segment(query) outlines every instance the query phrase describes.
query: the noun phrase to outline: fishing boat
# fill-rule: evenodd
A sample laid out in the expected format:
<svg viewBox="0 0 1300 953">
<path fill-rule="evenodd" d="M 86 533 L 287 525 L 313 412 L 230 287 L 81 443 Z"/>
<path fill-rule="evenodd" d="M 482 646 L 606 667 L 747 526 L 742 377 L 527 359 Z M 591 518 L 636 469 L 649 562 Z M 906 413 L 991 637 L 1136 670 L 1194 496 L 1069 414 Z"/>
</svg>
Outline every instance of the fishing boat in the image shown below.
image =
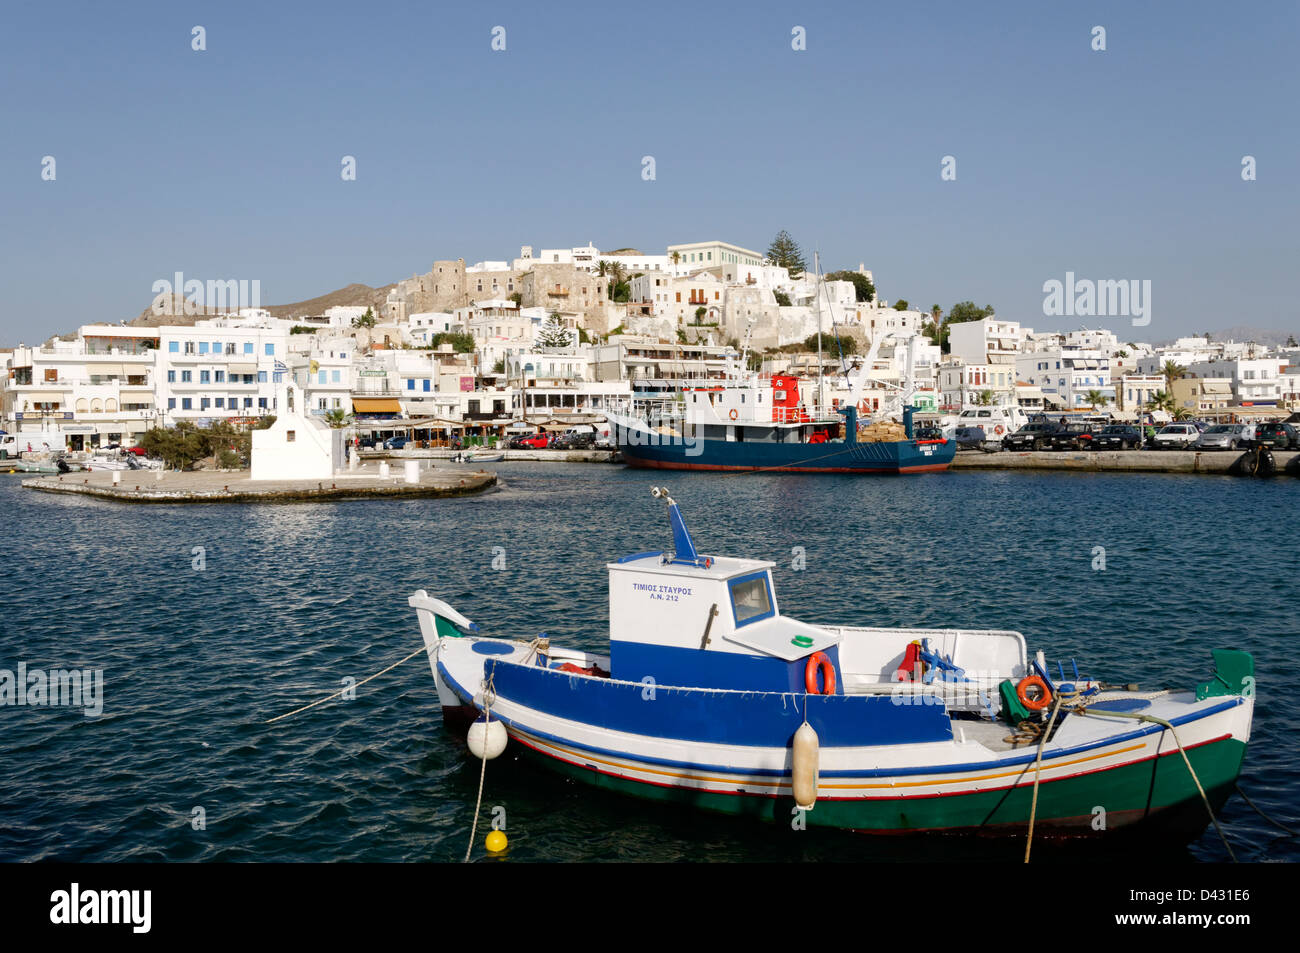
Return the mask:
<svg viewBox="0 0 1300 953">
<path fill-rule="evenodd" d="M 547 637 L 490 637 L 449 604 L 420 589 L 409 598 L 426 647 L 446 726 L 467 733 L 473 753 L 490 758 L 512 746 L 569 776 L 609 790 L 772 821 L 890 834 L 945 832 L 1023 834 L 1031 823 L 1046 836 L 1097 836 L 1099 832 L 1134 828 L 1188 839 L 1202 832 L 1229 795 L 1241 768 L 1253 718 L 1254 662 L 1248 653 L 1216 648 L 1214 677 L 1184 690 L 1139 691 L 1135 685 L 1110 685 L 1081 674 L 1075 662 L 1028 655 L 1024 637 L 1016 631 L 808 624 L 780 611 L 769 561 L 700 554 L 676 503 L 658 487 L 653 493 L 667 504 L 673 548 L 622 556 L 607 564 L 610 597 L 609 652 L 595 653 L 554 646 Z"/>
</svg>

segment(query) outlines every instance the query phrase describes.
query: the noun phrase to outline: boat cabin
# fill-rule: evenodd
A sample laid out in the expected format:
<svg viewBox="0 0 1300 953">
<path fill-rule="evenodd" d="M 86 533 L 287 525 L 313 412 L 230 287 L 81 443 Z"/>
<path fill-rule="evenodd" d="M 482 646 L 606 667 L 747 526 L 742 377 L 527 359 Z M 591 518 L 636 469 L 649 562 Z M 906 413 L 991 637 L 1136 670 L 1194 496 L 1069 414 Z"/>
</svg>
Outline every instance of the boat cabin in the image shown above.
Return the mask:
<svg viewBox="0 0 1300 953">
<path fill-rule="evenodd" d="M 813 653 L 824 652 L 838 673 L 838 634 L 781 615 L 771 576 L 771 561 L 698 555 L 675 504 L 669 501 L 675 551 L 643 553 L 627 556 L 608 564 L 610 609 L 610 661 L 613 678 L 631 681 L 653 680 L 653 684 L 747 690 L 804 692 L 806 659 Z"/>
</svg>

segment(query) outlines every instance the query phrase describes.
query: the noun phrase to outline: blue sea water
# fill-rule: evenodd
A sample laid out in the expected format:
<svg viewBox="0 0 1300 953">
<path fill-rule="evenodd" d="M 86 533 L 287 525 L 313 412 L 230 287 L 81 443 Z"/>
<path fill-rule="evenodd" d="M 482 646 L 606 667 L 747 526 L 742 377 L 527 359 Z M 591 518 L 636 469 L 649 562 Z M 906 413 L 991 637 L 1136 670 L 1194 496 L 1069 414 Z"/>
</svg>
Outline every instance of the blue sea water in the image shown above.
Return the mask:
<svg viewBox="0 0 1300 953">
<path fill-rule="evenodd" d="M 1297 827 L 1299 709 L 1287 686 L 1299 681 L 1295 529 L 1300 489 L 1296 481 L 1119 474 L 955 472 L 910 478 L 652 473 L 611 466 L 516 463 L 496 465 L 503 488 L 473 499 L 250 506 L 130 506 L 23 490 L 17 476 L 0 476 L 0 511 L 5 517 L 0 669 L 103 669 L 104 713 L 89 718 L 76 708 L 0 707 L 0 861 L 454 861 L 466 853 L 480 768 L 443 729 L 432 678 L 423 654 L 356 690 L 356 700 L 336 700 L 270 725 L 265 722 L 389 666 L 421 645 L 407 594 L 426 587 L 496 635 L 531 637 L 545 630 L 557 644 L 600 649 L 607 638 L 606 560 L 670 543 L 664 509 L 648 488 L 666 483 L 681 506 L 701 552 L 772 559 L 782 612 L 819 623 L 1015 628 L 1051 658 L 1076 656 L 1087 674 L 1154 687 L 1188 687 L 1211 672 L 1210 648 L 1229 646 L 1255 653 L 1258 681 L 1256 720 L 1241 784 L 1262 810 Z M 599 792 L 508 754 L 488 764 L 475 858 L 494 808 L 503 808 L 511 844 L 506 861 L 677 860 L 739 861 L 920 859 L 916 843 L 722 818 Z M 1233 797 L 1221 816 L 1239 860 L 1297 860 L 1300 848 Z M 1023 843 L 936 837 L 922 853 L 926 860 L 1019 859 Z M 1163 847 L 1165 860 L 1216 861 L 1227 855 L 1209 826 L 1190 847 Z M 1079 852 L 1043 844 L 1039 860 L 1073 861 Z M 1112 861 L 1129 848 L 1116 845 L 1082 857 Z M 801 546 L 806 569 L 791 568 Z"/>
</svg>

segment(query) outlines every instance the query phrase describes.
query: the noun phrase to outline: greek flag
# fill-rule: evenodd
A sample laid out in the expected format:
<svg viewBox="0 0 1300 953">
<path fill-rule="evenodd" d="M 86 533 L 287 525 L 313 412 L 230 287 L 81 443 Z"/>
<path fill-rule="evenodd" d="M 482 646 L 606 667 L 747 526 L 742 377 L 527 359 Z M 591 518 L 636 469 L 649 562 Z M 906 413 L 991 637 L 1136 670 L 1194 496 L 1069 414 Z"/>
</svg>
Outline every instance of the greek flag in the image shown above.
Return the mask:
<svg viewBox="0 0 1300 953">
<path fill-rule="evenodd" d="M 287 373 L 289 369 L 281 360 L 277 359 L 274 365 L 274 369 L 276 373 Z"/>
</svg>

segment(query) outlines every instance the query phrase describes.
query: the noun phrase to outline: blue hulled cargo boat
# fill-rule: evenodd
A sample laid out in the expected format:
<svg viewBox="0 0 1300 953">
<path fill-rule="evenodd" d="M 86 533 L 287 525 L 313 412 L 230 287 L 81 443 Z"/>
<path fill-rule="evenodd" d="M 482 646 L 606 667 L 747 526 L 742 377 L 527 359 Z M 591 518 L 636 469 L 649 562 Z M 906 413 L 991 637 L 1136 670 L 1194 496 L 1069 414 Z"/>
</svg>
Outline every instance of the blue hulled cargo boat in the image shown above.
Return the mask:
<svg viewBox="0 0 1300 953">
<path fill-rule="evenodd" d="M 757 379 L 685 390 L 673 413 L 639 418 L 613 415 L 608 418 L 624 461 L 631 466 L 666 469 L 796 472 L 871 473 L 913 473 L 945 470 L 951 463 L 957 446 L 953 440 L 919 438 L 914 432 L 911 407 L 902 408 L 903 424 L 879 423 L 859 426 L 859 408 L 850 402 L 828 414 L 817 414 L 815 402 L 802 396 L 798 377 L 773 376 L 768 383 Z"/>
</svg>

